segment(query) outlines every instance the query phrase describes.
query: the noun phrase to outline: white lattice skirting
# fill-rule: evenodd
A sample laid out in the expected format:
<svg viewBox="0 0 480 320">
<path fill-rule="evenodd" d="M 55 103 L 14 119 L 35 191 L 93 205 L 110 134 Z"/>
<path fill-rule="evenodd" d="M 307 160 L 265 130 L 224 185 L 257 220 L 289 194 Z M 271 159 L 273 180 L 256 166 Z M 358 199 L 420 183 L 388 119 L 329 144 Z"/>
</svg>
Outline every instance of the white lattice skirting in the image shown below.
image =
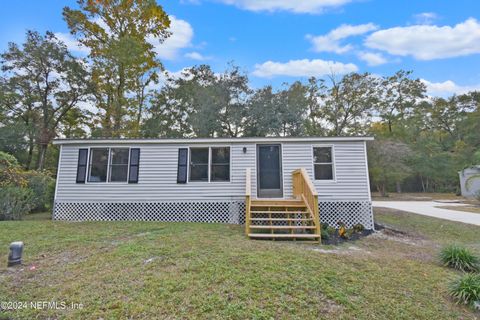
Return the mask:
<svg viewBox="0 0 480 320">
<path fill-rule="evenodd" d="M 328 225 L 335 228 L 339 228 L 339 221 L 345 224 L 348 229 L 359 223 L 363 225 L 366 229 L 373 230 L 374 228 L 373 214 L 372 210 L 371 201 L 327 201 L 319 203 L 320 219 L 321 223 L 328 223 Z"/>
<path fill-rule="evenodd" d="M 122 203 L 114 202 L 100 202 L 96 203 L 82 202 L 56 202 L 54 208 L 53 219 L 71 221 L 113 221 L 117 220 L 144 221 L 187 222 L 201 222 L 218 223 L 245 224 L 245 203 L 241 201 L 191 201 L 189 202 L 126 202 Z M 333 227 L 337 227 L 339 222 L 343 222 L 349 227 L 359 223 L 363 224 L 368 229 L 373 229 L 373 217 L 370 201 L 329 201 L 319 203 L 321 223 L 327 223 Z"/>
</svg>

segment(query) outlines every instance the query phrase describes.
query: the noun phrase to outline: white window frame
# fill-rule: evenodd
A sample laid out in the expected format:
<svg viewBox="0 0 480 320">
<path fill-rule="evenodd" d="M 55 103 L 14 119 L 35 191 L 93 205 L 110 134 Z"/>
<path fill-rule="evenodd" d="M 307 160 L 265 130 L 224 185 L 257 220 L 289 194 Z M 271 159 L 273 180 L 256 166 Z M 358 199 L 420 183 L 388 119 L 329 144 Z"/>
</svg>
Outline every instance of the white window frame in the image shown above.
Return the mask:
<svg viewBox="0 0 480 320">
<path fill-rule="evenodd" d="M 188 176 L 188 182 L 197 183 L 203 183 L 210 182 L 210 147 L 208 146 L 191 146 L 190 148 L 189 146 L 188 159 L 188 168 L 187 172 Z M 207 165 L 207 179 L 206 181 L 198 180 L 191 180 L 191 175 L 190 177 L 191 169 L 190 171 L 191 163 L 191 156 L 192 152 L 190 151 L 193 149 L 207 149 L 208 158 Z"/>
<path fill-rule="evenodd" d="M 201 183 L 199 184 L 208 183 L 232 183 L 232 145 L 193 145 L 188 147 L 188 157 L 187 174 L 188 180 L 187 178 L 187 183 Z M 211 181 L 211 175 L 212 153 L 212 148 L 226 148 L 227 146 L 229 149 L 229 181 Z M 201 148 L 208 148 L 208 181 L 190 180 L 191 151 L 191 149 L 198 149 Z"/>
<path fill-rule="evenodd" d="M 109 147 L 109 158 L 108 167 L 107 178 L 107 182 L 116 184 L 117 183 L 128 183 L 129 179 L 130 168 L 131 148 L 132 147 L 125 147 L 119 146 L 121 147 Z M 127 149 L 128 151 L 128 155 L 127 172 L 126 181 L 110 181 L 111 177 L 111 155 L 112 157 L 111 151 L 113 148 L 118 149 Z"/>
<path fill-rule="evenodd" d="M 336 182 L 336 174 L 335 153 L 335 148 L 333 144 L 314 144 L 316 145 L 312 145 L 312 168 L 313 178 L 315 182 L 324 183 L 329 183 Z M 315 176 L 315 165 L 318 164 L 331 164 L 332 166 L 332 179 L 316 179 Z M 315 162 L 315 157 L 314 148 L 324 148 L 327 147 L 331 148 L 331 154 L 332 162 L 330 163 L 325 162 L 323 163 L 319 163 Z"/>
<path fill-rule="evenodd" d="M 88 147 L 87 162 L 88 169 L 87 171 L 87 175 L 85 180 L 85 184 L 128 184 L 130 169 L 131 151 L 131 147 L 119 146 L 96 146 L 94 147 Z M 111 148 L 128 149 L 128 160 L 127 173 L 127 177 L 126 181 L 110 181 L 111 153 Z M 91 170 L 91 164 L 90 159 L 91 153 L 91 149 L 108 149 L 107 173 L 107 178 L 105 182 L 98 181 L 98 182 L 93 181 L 89 181 Z"/>
</svg>

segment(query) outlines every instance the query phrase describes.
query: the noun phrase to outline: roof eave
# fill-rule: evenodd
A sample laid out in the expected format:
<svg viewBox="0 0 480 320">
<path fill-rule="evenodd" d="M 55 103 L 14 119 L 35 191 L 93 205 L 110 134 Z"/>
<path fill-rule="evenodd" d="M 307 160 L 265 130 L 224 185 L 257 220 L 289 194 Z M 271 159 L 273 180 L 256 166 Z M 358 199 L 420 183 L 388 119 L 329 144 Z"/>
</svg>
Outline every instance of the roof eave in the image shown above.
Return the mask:
<svg viewBox="0 0 480 320">
<path fill-rule="evenodd" d="M 164 139 L 110 139 L 106 138 L 92 139 L 57 139 L 53 140 L 53 145 L 78 144 L 158 144 L 172 144 L 179 143 L 177 144 L 196 143 L 209 143 L 213 142 L 218 143 L 248 143 L 276 141 L 281 142 L 283 141 L 288 142 L 318 142 L 322 141 L 327 142 L 356 141 L 370 141 L 374 140 L 374 137 L 368 136 L 363 136 L 361 137 L 265 137 L 257 138 L 253 137 L 245 138 L 200 138 Z"/>
</svg>

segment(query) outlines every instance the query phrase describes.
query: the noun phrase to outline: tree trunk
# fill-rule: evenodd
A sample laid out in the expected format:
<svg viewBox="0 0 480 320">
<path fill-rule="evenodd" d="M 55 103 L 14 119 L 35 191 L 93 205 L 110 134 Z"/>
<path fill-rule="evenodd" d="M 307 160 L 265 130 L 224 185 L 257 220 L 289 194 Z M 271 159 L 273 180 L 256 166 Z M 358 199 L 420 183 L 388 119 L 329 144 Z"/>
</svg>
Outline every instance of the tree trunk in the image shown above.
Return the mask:
<svg viewBox="0 0 480 320">
<path fill-rule="evenodd" d="M 382 183 L 381 188 L 381 196 L 383 197 L 387 197 L 386 184 L 384 183 Z"/>
<path fill-rule="evenodd" d="M 400 181 L 396 181 L 396 192 L 398 193 L 402 193 L 401 184 L 401 182 Z"/>
<path fill-rule="evenodd" d="M 425 194 L 426 190 L 425 185 L 423 178 L 423 177 L 421 174 L 420 176 L 422 189 Z"/>
<path fill-rule="evenodd" d="M 46 156 L 48 145 L 49 144 L 40 144 L 39 147 L 39 153 L 37 161 L 37 170 L 43 170 L 45 167 Z"/>
<path fill-rule="evenodd" d="M 33 137 L 30 137 L 29 139 L 28 156 L 26 161 L 26 165 L 25 168 L 27 171 L 30 170 L 31 166 L 31 163 L 33 158 L 34 142 Z"/>
</svg>

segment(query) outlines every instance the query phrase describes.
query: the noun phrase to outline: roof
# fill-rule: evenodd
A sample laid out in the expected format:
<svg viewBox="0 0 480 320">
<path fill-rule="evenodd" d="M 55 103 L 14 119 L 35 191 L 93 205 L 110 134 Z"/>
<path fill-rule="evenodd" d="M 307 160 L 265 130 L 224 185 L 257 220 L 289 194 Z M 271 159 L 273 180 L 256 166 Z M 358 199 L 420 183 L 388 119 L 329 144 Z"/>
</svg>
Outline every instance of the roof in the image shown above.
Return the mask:
<svg viewBox="0 0 480 320">
<path fill-rule="evenodd" d="M 349 137 L 251 137 L 229 138 L 98 138 L 80 139 L 76 138 L 56 139 L 53 142 L 54 145 L 79 144 L 108 144 L 112 143 L 119 144 L 180 144 L 203 143 L 257 143 L 280 142 L 327 142 L 370 141 L 375 138 L 368 136 L 351 136 Z"/>
</svg>

